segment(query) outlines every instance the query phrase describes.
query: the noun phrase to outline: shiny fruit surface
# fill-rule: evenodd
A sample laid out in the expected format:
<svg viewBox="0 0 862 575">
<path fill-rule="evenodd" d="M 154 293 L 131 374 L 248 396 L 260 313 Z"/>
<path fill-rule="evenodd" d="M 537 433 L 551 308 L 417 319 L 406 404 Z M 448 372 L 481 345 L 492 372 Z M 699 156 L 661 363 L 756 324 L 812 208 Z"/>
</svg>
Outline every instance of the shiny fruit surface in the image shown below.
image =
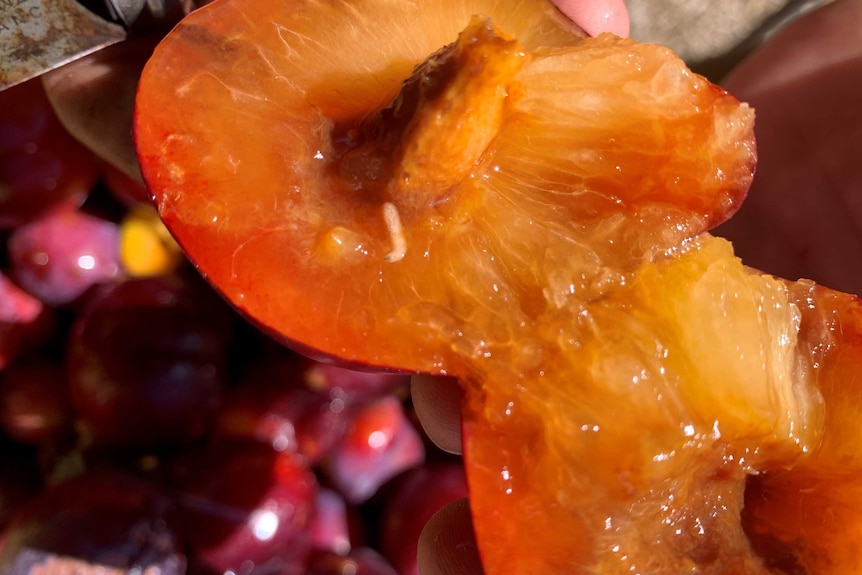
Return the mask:
<svg viewBox="0 0 862 575">
<path fill-rule="evenodd" d="M 121 277 L 122 269 L 118 251 L 118 227 L 114 223 L 74 209 L 60 209 L 47 216 L 16 228 L 11 235 L 8 249 L 12 265 L 12 277 L 26 290 L 44 302 L 56 306 L 70 304 L 79 298 L 94 285 L 106 283 Z"/>
<path fill-rule="evenodd" d="M 230 390 L 217 419 L 215 432 L 218 437 L 259 441 L 269 445 L 276 451 L 296 453 L 312 465 L 317 464 L 334 449 L 349 430 L 356 406 L 346 404 L 342 397 L 313 391 L 300 384 L 303 376 L 309 365 L 294 354 L 286 352 L 259 362 L 242 377 L 237 385 Z"/>
<path fill-rule="evenodd" d="M 384 483 L 405 471 L 421 464 L 425 457 L 424 445 L 418 432 L 407 418 L 401 402 L 395 396 L 387 396 L 360 408 L 353 418 L 351 425 L 342 439 L 330 453 L 325 464 L 331 481 L 350 503 L 358 504 L 368 500 Z"/>
<path fill-rule="evenodd" d="M 73 208 L 81 204 L 98 177 L 98 164 L 94 156 L 67 133 L 55 115 L 45 94 L 40 80 L 33 80 L 0 92 L 0 181 L 0 229 L 13 228 L 47 214 L 60 207 Z"/>
<path fill-rule="evenodd" d="M 219 443 L 208 446 L 206 451 L 179 464 L 180 505 L 192 547 L 205 572 L 224 573 L 302 575 L 307 558 L 311 550 L 311 525 L 317 488 L 316 480 L 301 458 L 291 453 L 279 453 L 260 443 Z"/>
<path fill-rule="evenodd" d="M 151 447 L 193 442 L 201 438 L 215 419 L 226 383 L 225 355 L 229 343 L 233 319 L 224 305 L 201 281 L 190 281 L 179 273 L 171 276 L 129 280 L 112 286 L 92 300 L 86 312 L 76 319 L 68 344 L 66 364 L 68 390 L 75 408 L 98 442 L 108 445 Z"/>
<path fill-rule="evenodd" d="M 752 110 L 691 71 L 667 50 L 605 35 L 584 39 L 545 1 L 457 1 L 396 3 L 384 0 L 304 1 L 287 5 L 223 0 L 190 15 L 158 48 L 143 75 L 137 102 L 136 138 L 143 174 L 165 222 L 199 269 L 233 304 L 265 329 L 305 352 L 358 364 L 457 376 L 465 385 L 464 439 L 470 502 L 486 573 L 717 574 L 846 573 L 862 560 L 855 541 L 860 505 L 854 419 L 862 407 L 853 376 L 860 354 L 858 301 L 854 297 L 762 275 L 741 265 L 728 243 L 706 233 L 733 214 L 749 189 L 756 159 Z"/>
<path fill-rule="evenodd" d="M 862 405 L 862 387 L 857 380 L 862 366 L 862 305 L 858 297 L 850 296 L 806 282 L 788 283 L 789 294 L 802 314 L 797 349 L 809 359 L 800 369 L 809 368 L 816 389 L 824 404 L 819 444 L 791 467 L 775 469 L 750 479 L 746 489 L 742 520 L 754 549 L 765 558 L 768 567 L 789 573 L 841 574 L 855 572 L 862 556 L 858 543 L 862 527 L 862 484 L 859 480 L 861 466 L 859 412 Z"/>
<path fill-rule="evenodd" d="M 565 300 L 570 286 L 579 290 L 573 300 L 587 300 L 650 254 L 670 247 L 730 215 L 748 187 L 753 166 L 752 113 L 729 95 L 690 73 L 667 50 L 606 36 L 585 41 L 550 3 L 536 2 L 391 3 L 368 0 L 361 2 L 302 2 L 287 4 L 228 2 L 195 13 L 160 45 L 142 77 L 137 104 L 136 136 L 143 173 L 165 222 L 200 269 L 236 306 L 266 329 L 312 350 L 363 364 L 438 372 L 458 370 L 464 354 L 482 353 L 475 345 L 493 346 L 522 338 L 497 323 L 497 308 L 510 309 L 514 326 Z M 414 67 L 469 27 L 459 42 L 427 63 L 398 94 Z M 391 35 L 392 46 L 366 40 Z M 493 19 L 470 23 L 476 13 Z"/>
</svg>

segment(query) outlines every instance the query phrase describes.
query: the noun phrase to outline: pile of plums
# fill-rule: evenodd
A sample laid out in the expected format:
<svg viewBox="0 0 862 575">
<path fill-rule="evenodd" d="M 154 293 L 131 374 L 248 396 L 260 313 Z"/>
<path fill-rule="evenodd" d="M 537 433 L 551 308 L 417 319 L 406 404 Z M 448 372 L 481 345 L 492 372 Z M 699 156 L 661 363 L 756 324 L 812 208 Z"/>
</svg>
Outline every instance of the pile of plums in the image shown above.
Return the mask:
<svg viewBox="0 0 862 575">
<path fill-rule="evenodd" d="M 0 499 L 0 573 L 26 573 L 38 568 L 75 572 L 210 573 L 304 575 L 416 573 L 416 545 L 423 524 L 442 504 L 467 495 L 461 463 L 424 440 L 410 406 L 407 376 L 353 371 L 312 361 L 276 344 L 232 311 L 187 263 L 159 221 L 143 187 L 96 159 L 63 130 L 36 79 L 0 93 Z"/>
</svg>

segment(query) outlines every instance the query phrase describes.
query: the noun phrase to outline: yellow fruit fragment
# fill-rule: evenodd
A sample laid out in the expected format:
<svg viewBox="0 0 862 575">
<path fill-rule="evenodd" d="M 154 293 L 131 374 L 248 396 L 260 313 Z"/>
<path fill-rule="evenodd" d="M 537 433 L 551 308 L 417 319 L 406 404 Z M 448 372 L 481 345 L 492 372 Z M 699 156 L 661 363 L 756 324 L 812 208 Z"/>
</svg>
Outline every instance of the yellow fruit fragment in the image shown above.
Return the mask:
<svg viewBox="0 0 862 575">
<path fill-rule="evenodd" d="M 139 277 L 160 275 L 170 273 L 184 260 L 182 251 L 158 216 L 156 210 L 148 204 L 141 203 L 133 207 L 126 215 L 120 226 L 120 256 L 125 269 L 132 276 Z"/>
</svg>

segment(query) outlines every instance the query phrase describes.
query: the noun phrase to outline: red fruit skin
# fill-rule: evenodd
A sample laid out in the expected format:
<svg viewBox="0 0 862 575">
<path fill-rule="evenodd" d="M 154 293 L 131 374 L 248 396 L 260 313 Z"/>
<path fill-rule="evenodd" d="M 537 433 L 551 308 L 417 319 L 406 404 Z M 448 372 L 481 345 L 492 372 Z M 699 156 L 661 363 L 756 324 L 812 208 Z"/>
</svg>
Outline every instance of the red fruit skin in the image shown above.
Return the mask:
<svg viewBox="0 0 862 575">
<path fill-rule="evenodd" d="M 31 450 L 22 449 L 20 445 L 16 445 L 1 441 L 0 446 L 0 492 L 0 553 L 2 553 L 3 530 L 10 522 L 19 508 L 26 504 L 28 500 L 36 495 L 42 487 L 40 474 L 35 455 Z"/>
<path fill-rule="evenodd" d="M 40 80 L 36 79 L 0 92 L 0 187 L 0 229 L 16 227 L 45 215 L 59 207 L 77 207 L 84 201 L 98 178 L 97 161 L 93 155 L 67 133 L 56 117 L 44 93 Z"/>
<path fill-rule="evenodd" d="M 361 371 L 327 363 L 312 362 L 306 369 L 303 379 L 306 385 L 315 390 L 326 392 L 338 391 L 343 392 L 354 398 L 373 398 L 385 394 L 407 389 L 410 376 L 370 371 Z"/>
<path fill-rule="evenodd" d="M 310 528 L 312 545 L 316 550 L 328 552 L 343 556 L 347 554 L 351 549 L 350 524 L 348 506 L 343 497 L 331 489 L 321 488 L 318 492 L 315 502 L 315 514 Z"/>
<path fill-rule="evenodd" d="M 234 317 L 221 300 L 196 278 L 176 275 L 129 281 L 116 285 L 95 299 L 73 327 L 66 359 L 69 392 L 77 412 L 100 444 L 140 448 L 149 448 L 194 442 L 211 429 L 227 382 L 226 358 Z"/>
<path fill-rule="evenodd" d="M 48 305 L 59 306 L 71 303 L 80 297 L 94 285 L 108 282 L 119 277 L 122 270 L 118 252 L 119 230 L 116 224 L 72 209 L 56 211 L 43 218 L 29 223 L 16 229 L 9 239 L 9 250 L 13 277 L 22 287 Z"/>
<path fill-rule="evenodd" d="M 0 272 L 0 371 L 8 366 L 20 353 L 36 347 L 46 339 L 52 330 L 54 323 L 53 312 L 39 300 L 18 287 L 7 277 Z"/>
<path fill-rule="evenodd" d="M 425 451 L 423 440 L 407 417 L 400 401 L 393 396 L 387 396 L 362 408 L 356 415 L 350 429 L 343 440 L 332 452 L 323 464 L 332 482 L 345 497 L 349 503 L 356 504 L 366 501 L 373 496 L 382 485 L 402 472 L 424 463 Z"/>
<path fill-rule="evenodd" d="M 467 484 L 463 466 L 450 463 L 425 466 L 411 470 L 402 477 L 384 506 L 380 538 L 383 552 L 400 575 L 419 575 L 417 560 L 417 550 L 420 534 L 427 521 L 440 509 L 448 504 L 468 496 Z"/>
<path fill-rule="evenodd" d="M 0 556 L 0 573 L 26 573 L 41 569 L 51 572 L 83 572 L 108 568 L 149 572 L 156 570 L 164 575 L 182 575 L 186 569 L 186 560 L 176 528 L 175 510 L 170 500 L 153 487 L 134 478 L 122 474 L 97 472 L 78 477 L 48 489 L 19 510 L 9 528 L 7 541 Z"/>
<path fill-rule="evenodd" d="M 396 571 L 384 558 L 371 548 L 363 547 L 352 551 L 348 555 L 344 556 L 329 552 L 317 552 L 312 555 L 306 575 L 397 575 Z"/>
<path fill-rule="evenodd" d="M 181 463 L 179 499 L 187 531 L 197 562 L 206 571 L 226 572 L 231 571 L 239 575 L 258 573 L 277 573 L 287 575 L 302 575 L 311 546 L 310 528 L 312 524 L 317 486 L 316 479 L 300 457 L 291 453 L 278 453 L 261 443 L 214 443 L 203 452 Z"/>
<path fill-rule="evenodd" d="M 277 451 L 293 452 L 302 455 L 310 465 L 315 465 L 330 453 L 349 429 L 357 407 L 350 404 L 344 393 L 335 390 L 330 393 L 310 390 L 301 384 L 309 362 L 288 351 L 283 351 L 252 366 L 237 386 L 231 390 L 218 417 L 215 432 L 218 437 L 233 439 L 249 439 L 263 442 Z"/>
<path fill-rule="evenodd" d="M 62 366 L 43 360 L 13 365 L 0 375 L 0 428 L 11 438 L 24 444 L 38 444 L 47 442 L 60 436 L 62 432 L 69 430 L 73 419 L 73 409 L 66 393 L 65 374 Z"/>
</svg>

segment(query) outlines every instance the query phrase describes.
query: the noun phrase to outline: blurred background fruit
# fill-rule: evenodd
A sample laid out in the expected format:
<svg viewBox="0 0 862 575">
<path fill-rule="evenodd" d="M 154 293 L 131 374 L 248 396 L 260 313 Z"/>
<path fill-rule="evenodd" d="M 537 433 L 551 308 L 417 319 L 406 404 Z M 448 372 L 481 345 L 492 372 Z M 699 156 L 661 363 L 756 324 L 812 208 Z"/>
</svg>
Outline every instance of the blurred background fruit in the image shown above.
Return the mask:
<svg viewBox="0 0 862 575">
<path fill-rule="evenodd" d="M 95 156 L 69 135 L 58 121 L 46 97 L 39 78 L 0 92 L 0 192 L 0 229 L 13 228 L 47 214 L 61 206 L 77 207 L 84 201 L 98 177 L 98 164 Z"/>
<path fill-rule="evenodd" d="M 142 184 L 97 160 L 65 133 L 51 111 L 37 80 L 0 93 L 0 271 L 0 570 L 20 571 L 32 568 L 139 570 L 159 569 L 163 573 L 249 573 L 394 575 L 395 570 L 379 552 L 378 515 L 389 495 L 385 485 L 408 469 L 422 467 L 428 450 L 409 413 L 408 376 L 355 371 L 311 361 L 275 344 L 231 310 L 188 263 L 158 217 Z"/>
</svg>

